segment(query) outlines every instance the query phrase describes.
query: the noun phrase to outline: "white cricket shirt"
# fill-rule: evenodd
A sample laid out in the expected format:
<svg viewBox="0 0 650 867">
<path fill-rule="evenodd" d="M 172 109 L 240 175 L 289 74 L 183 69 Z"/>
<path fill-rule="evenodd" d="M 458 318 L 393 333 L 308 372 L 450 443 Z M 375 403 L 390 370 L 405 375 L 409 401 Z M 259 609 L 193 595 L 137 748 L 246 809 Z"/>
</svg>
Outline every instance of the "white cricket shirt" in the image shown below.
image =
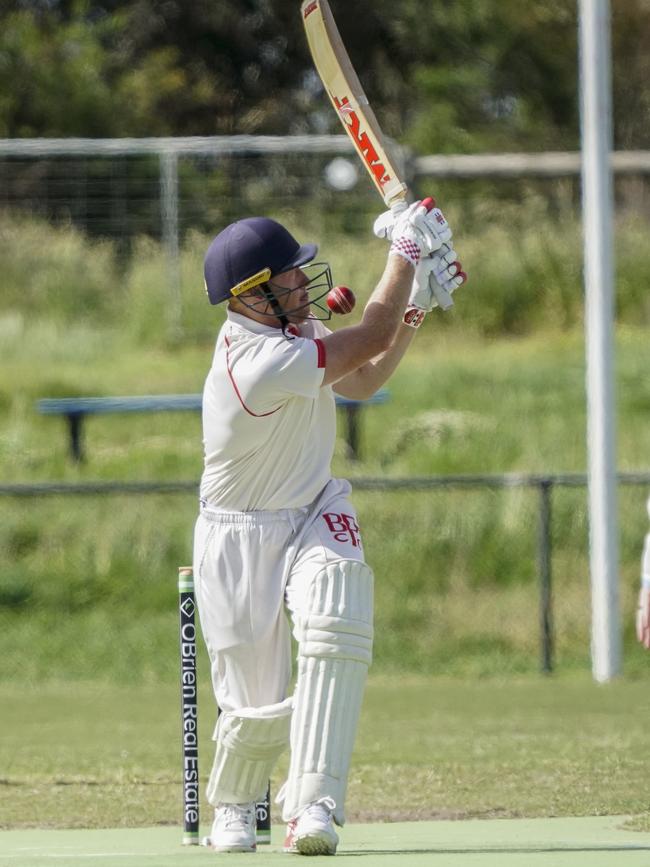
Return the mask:
<svg viewBox="0 0 650 867">
<path fill-rule="evenodd" d="M 330 465 L 335 443 L 336 427 L 334 395 L 331 386 L 322 386 L 325 363 L 325 350 L 319 338 L 331 332 L 318 320 L 309 320 L 301 326 L 301 336 L 288 340 L 280 330 L 228 311 L 227 318 L 219 333 L 212 364 L 203 391 L 203 422 L 204 468 L 200 490 L 201 499 L 220 509 L 238 511 L 267 510 L 303 507 L 312 502 L 331 477 Z"/>
</svg>

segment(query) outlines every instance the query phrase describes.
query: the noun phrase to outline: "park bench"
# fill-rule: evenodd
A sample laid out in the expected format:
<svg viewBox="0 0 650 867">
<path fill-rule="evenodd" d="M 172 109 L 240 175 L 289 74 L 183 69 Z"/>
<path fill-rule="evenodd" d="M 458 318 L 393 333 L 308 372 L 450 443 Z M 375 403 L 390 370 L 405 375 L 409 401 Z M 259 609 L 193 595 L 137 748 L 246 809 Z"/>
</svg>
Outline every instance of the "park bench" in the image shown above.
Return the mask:
<svg viewBox="0 0 650 867">
<path fill-rule="evenodd" d="M 202 394 L 178 394 L 171 395 L 100 397 L 49 398 L 39 400 L 37 404 L 38 412 L 42 414 L 63 416 L 67 419 L 69 435 L 70 454 L 75 463 L 83 462 L 85 458 L 83 438 L 83 424 L 86 416 L 93 415 L 138 412 L 202 411 Z M 388 391 L 382 389 L 366 400 L 353 400 L 336 395 L 336 405 L 345 413 L 346 421 L 345 436 L 351 459 L 358 460 L 360 455 L 360 437 L 359 416 L 364 406 L 385 403 L 388 398 Z"/>
</svg>

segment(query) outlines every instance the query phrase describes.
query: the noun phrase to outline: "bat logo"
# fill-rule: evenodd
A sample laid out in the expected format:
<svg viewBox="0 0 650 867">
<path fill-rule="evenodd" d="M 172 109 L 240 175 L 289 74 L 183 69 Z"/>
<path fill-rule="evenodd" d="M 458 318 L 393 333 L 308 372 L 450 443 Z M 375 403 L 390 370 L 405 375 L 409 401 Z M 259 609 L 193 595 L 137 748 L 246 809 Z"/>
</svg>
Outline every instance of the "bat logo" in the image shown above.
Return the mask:
<svg viewBox="0 0 650 867">
<path fill-rule="evenodd" d="M 337 108 L 341 116 L 345 118 L 351 115 L 355 114 L 353 107 L 349 104 L 347 96 L 342 103 L 336 97 Z"/>
<path fill-rule="evenodd" d="M 304 9 L 303 16 L 305 20 L 318 6 L 318 0 L 314 0 L 315 1 L 311 3 Z"/>
<path fill-rule="evenodd" d="M 389 182 L 391 178 L 381 160 L 367 132 L 361 130 L 361 122 L 348 97 L 344 97 L 340 100 L 337 96 L 332 96 L 332 100 L 343 122 L 347 128 L 361 155 L 371 173 L 380 187 L 382 187 Z"/>
</svg>

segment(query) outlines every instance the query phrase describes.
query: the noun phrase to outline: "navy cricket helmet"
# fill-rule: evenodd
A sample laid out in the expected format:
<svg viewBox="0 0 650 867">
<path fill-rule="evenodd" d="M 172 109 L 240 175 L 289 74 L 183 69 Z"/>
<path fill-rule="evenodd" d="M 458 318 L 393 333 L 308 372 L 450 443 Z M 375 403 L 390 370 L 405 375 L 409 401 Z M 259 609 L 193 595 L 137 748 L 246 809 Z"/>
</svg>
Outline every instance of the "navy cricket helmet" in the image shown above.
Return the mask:
<svg viewBox="0 0 650 867">
<path fill-rule="evenodd" d="M 211 304 L 215 305 L 245 292 L 250 289 L 267 282 L 274 276 L 311 262 L 317 253 L 317 246 L 313 244 L 300 245 L 285 227 L 270 218 L 254 217 L 240 220 L 229 225 L 215 237 L 207 251 L 204 262 L 204 273 L 206 290 Z"/>
</svg>

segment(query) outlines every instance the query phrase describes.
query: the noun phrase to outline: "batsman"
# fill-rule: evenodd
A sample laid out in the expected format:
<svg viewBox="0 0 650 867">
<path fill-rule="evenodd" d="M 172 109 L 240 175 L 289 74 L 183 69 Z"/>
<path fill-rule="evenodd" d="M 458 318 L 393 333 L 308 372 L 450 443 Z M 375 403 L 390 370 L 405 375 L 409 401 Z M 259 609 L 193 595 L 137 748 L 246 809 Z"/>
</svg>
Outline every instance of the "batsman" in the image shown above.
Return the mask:
<svg viewBox="0 0 650 867">
<path fill-rule="evenodd" d="M 314 263 L 318 247 L 300 243 L 279 223 L 263 217 L 242 218 L 216 235 L 204 259 L 206 291 L 212 305 L 227 303 L 227 318 L 220 331 L 203 394 L 204 461 L 193 557 L 197 603 L 210 661 L 215 700 L 222 711 L 214 731 L 215 753 L 206 794 L 215 811 L 209 843 L 216 852 L 255 851 L 255 802 L 264 797 L 269 777 L 282 751 L 290 749 L 288 776 L 277 797 L 287 829 L 284 851 L 304 855 L 334 855 L 339 840 L 334 825 L 344 825 L 346 786 L 373 641 L 373 573 L 365 558 L 362 536 L 347 481 L 332 477 L 330 465 L 335 443 L 335 393 L 352 399 L 368 399 L 395 371 L 425 314 L 435 306 L 449 307 L 451 292 L 466 279 L 451 247 L 451 230 L 431 199 L 387 212 L 375 222 L 375 232 L 390 242 L 384 273 L 368 300 L 359 323 L 332 332 L 322 323 L 331 315 L 323 301 L 333 287 L 329 265 Z M 293 695 L 288 694 L 292 671 L 291 629 L 297 643 L 297 677 Z"/>
</svg>

